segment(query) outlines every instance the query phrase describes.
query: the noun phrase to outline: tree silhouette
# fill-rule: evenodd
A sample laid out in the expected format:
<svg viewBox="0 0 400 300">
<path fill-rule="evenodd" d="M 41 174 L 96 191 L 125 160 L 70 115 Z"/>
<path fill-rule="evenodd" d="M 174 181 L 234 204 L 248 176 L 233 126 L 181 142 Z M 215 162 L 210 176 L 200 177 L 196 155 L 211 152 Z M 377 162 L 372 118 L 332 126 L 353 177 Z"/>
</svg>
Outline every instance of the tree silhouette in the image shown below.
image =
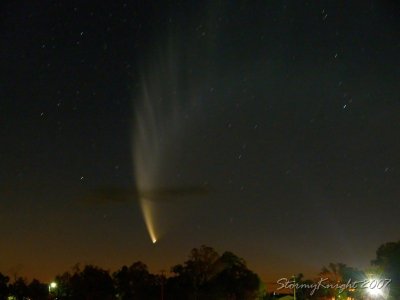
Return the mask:
<svg viewBox="0 0 400 300">
<path fill-rule="evenodd" d="M 34 278 L 28 286 L 28 294 L 29 298 L 36 300 L 44 300 L 48 299 L 48 295 L 49 295 L 48 291 L 48 287 L 47 285 L 42 283 L 39 280 L 35 279 Z"/>
<path fill-rule="evenodd" d="M 150 273 L 149 272 L 147 266 L 139 261 L 134 263 L 130 267 L 124 266 L 119 270 L 113 274 L 113 277 L 118 294 L 117 298 L 122 300 L 141 299 L 158 299 L 158 284 L 159 282 L 158 277 Z"/>
<path fill-rule="evenodd" d="M 345 264 L 341 263 L 329 263 L 328 267 L 324 266 L 320 272 L 320 276 L 325 277 L 328 279 L 328 283 L 333 285 L 338 284 L 342 284 L 344 281 L 344 271 L 347 266 Z M 334 299 L 338 298 L 340 294 L 339 290 L 335 288 L 329 288 L 323 290 L 324 294 L 331 297 Z"/>
<path fill-rule="evenodd" d="M 260 299 L 262 285 L 257 275 L 247 268 L 245 260 L 228 251 L 220 255 L 211 247 L 203 245 L 190 251 L 188 258 L 184 263 L 173 266 L 171 270 L 172 276 L 167 278 L 164 274 L 158 275 L 150 273 L 147 266 L 139 261 L 129 266 L 123 266 L 111 275 L 108 271 L 92 265 L 86 265 L 83 269 L 77 264 L 69 271 L 55 277 L 56 287 L 50 290 L 47 284 L 42 283 L 34 278 L 28 285 L 24 278 L 18 276 L 11 284 L 8 277 L 0 273 L 0 300 L 5 300 L 9 297 L 18 300 L 47 300 L 51 299 L 66 300 L 148 300 L 164 299 L 185 300 L 208 300 L 233 299 L 237 300 Z"/>
<path fill-rule="evenodd" d="M 390 296 L 393 299 L 400 299 L 400 241 L 396 242 L 392 242 L 386 243 L 382 245 L 377 249 L 376 254 L 376 259 L 372 261 L 372 265 L 382 268 L 384 272 L 383 276 L 386 278 L 391 280 L 390 289 Z"/>
<path fill-rule="evenodd" d="M 21 277 L 17 277 L 13 283 L 9 285 L 9 290 L 11 295 L 12 294 L 16 299 L 17 300 L 24 300 L 24 299 L 28 294 L 28 288 L 25 279 Z"/>
<path fill-rule="evenodd" d="M 348 283 L 354 283 L 363 279 L 364 277 L 362 272 L 354 268 L 350 267 L 345 264 L 341 263 L 330 263 L 327 267 L 323 267 L 319 275 L 328 279 L 328 283 L 332 285 L 338 285 L 339 287 L 330 288 L 321 290 L 322 294 L 330 296 L 335 299 L 340 299 L 349 297 L 355 295 L 355 291 L 351 290 L 347 287 L 342 290 L 339 286 L 344 286 Z"/>
<path fill-rule="evenodd" d="M 4 275 L 1 272 L 0 274 L 0 300 L 4 300 L 7 299 L 9 292 L 8 284 L 9 280 L 9 277 Z"/>
<path fill-rule="evenodd" d="M 71 280 L 72 276 L 69 272 L 65 272 L 61 275 L 57 275 L 55 278 L 55 282 L 57 283 L 57 287 L 53 292 L 52 290 L 52 294 L 54 294 L 54 297 L 60 299 L 72 299 L 72 291 Z"/>
<path fill-rule="evenodd" d="M 303 300 L 318 299 L 318 291 L 314 291 L 312 287 L 312 285 L 316 283 L 313 280 L 305 279 L 303 274 L 301 273 L 300 273 L 293 277 L 295 283 L 302 288 L 296 289 L 296 299 L 299 300 Z"/>
<path fill-rule="evenodd" d="M 210 284 L 213 288 L 215 294 L 224 299 L 256 299 L 259 293 L 260 281 L 257 275 L 248 269 L 244 260 L 244 259 L 238 257 L 231 252 L 226 252 L 217 260 L 215 270 L 219 271 L 214 277 Z"/>
<path fill-rule="evenodd" d="M 79 266 L 76 266 L 73 274 L 67 272 L 60 276 L 56 276 L 57 288 L 56 295 L 58 299 L 95 300 L 107 300 L 115 298 L 115 291 L 113 281 L 108 271 L 92 265 L 86 265 L 82 271 L 80 270 Z"/>
<path fill-rule="evenodd" d="M 260 281 L 257 275 L 248 269 L 244 260 L 231 252 L 226 252 L 221 256 L 212 248 L 204 245 L 199 248 L 192 249 L 188 260 L 182 265 L 177 265 L 172 268 L 172 272 L 176 275 L 168 279 L 168 290 L 170 298 L 177 299 L 256 299 L 259 293 Z"/>
<path fill-rule="evenodd" d="M 170 290 L 174 290 L 173 292 L 176 297 L 182 295 L 183 299 L 197 299 L 201 298 L 201 293 L 206 283 L 214 274 L 215 263 L 219 257 L 218 253 L 211 247 L 203 245 L 199 248 L 195 248 L 191 250 L 188 260 L 182 265 L 176 265 L 170 270 L 175 274 L 175 278 L 172 278 L 169 282 Z"/>
</svg>

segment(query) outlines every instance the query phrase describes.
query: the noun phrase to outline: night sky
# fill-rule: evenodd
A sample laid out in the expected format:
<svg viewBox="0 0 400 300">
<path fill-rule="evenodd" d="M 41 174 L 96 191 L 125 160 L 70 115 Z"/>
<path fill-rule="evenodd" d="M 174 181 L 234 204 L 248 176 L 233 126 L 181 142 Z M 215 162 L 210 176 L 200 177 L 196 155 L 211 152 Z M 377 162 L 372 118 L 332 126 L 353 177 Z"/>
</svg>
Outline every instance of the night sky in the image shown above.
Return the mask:
<svg viewBox="0 0 400 300">
<path fill-rule="evenodd" d="M 301 272 L 312 277 L 328 262 L 341 262 L 360 268 L 367 267 L 380 243 L 399 240 L 400 189 L 400 12 L 398 1 L 268 1 L 249 3 L 230 1 L 109 1 L 15 1 L 0 6 L 0 272 L 48 280 L 79 262 L 94 264 L 113 270 L 141 259 L 156 273 L 186 259 L 190 249 L 206 244 L 221 252 L 229 250 L 246 259 L 250 268 L 267 281 Z M 154 245 L 149 237 L 139 198 L 146 194 L 155 197 L 147 205 L 158 240 Z"/>
</svg>

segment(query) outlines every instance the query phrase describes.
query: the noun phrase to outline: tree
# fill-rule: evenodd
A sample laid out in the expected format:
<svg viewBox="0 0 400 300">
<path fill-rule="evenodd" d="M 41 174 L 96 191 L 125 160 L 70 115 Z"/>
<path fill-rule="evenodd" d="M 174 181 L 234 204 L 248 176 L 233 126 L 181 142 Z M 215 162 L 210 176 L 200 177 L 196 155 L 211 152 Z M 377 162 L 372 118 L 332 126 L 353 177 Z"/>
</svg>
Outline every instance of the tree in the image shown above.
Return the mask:
<svg viewBox="0 0 400 300">
<path fill-rule="evenodd" d="M 391 280 L 390 289 L 390 297 L 393 299 L 400 299 L 400 241 L 396 242 L 389 242 L 382 245 L 377 249 L 376 254 L 376 259 L 372 261 L 372 265 L 382 268 L 384 273 L 384 277 Z"/>
<path fill-rule="evenodd" d="M 159 287 L 158 289 L 159 282 L 158 277 L 150 273 L 149 272 L 147 266 L 139 261 L 134 263 L 130 267 L 124 266 L 119 270 L 113 274 L 113 277 L 118 294 L 118 299 L 124 300 L 139 299 L 159 299 Z"/>
<path fill-rule="evenodd" d="M 16 299 L 17 300 L 24 300 L 25 296 L 26 298 L 28 294 L 28 288 L 25 279 L 21 277 L 17 277 L 13 283 L 9 285 L 10 294 L 13 295 Z"/>
<path fill-rule="evenodd" d="M 257 275 L 248 269 L 244 260 L 231 252 L 226 252 L 221 256 L 212 248 L 203 245 L 199 248 L 192 249 L 188 260 L 182 265 L 175 265 L 171 271 L 176 275 L 168 279 L 168 294 L 169 298 L 178 299 L 206 299 L 210 300 L 217 299 L 255 299 L 259 296 L 261 283 Z"/>
<path fill-rule="evenodd" d="M 72 275 L 66 271 L 63 275 L 56 277 L 57 287 L 57 298 L 62 299 L 87 300 L 106 300 L 115 299 L 115 291 L 112 279 L 108 271 L 92 265 L 86 265 L 82 271 L 80 270 L 79 266 L 76 266 Z"/>
<path fill-rule="evenodd" d="M 324 276 L 328 278 L 330 282 L 334 283 L 338 283 L 343 281 L 343 276 L 344 270 L 346 267 L 346 265 L 342 263 L 329 263 L 328 267 L 324 266 L 323 267 L 320 273 L 321 276 Z"/>
<path fill-rule="evenodd" d="M 293 280 L 300 288 L 296 289 L 296 299 L 299 300 L 304 300 L 315 299 L 319 296 L 316 293 L 318 292 L 313 290 L 313 285 L 315 285 L 315 282 L 311 280 L 307 279 L 305 279 L 303 274 L 299 273 L 298 275 L 294 276 Z"/>
<path fill-rule="evenodd" d="M 36 300 L 44 300 L 48 299 L 49 294 L 48 291 L 48 287 L 47 285 L 42 283 L 36 279 L 33 279 L 29 285 L 28 286 L 28 291 L 27 296 L 29 296 L 29 298 Z"/>
<path fill-rule="evenodd" d="M 7 299 L 9 292 L 8 286 L 9 278 L 10 277 L 3 275 L 1 272 L 0 274 L 0 300 L 4 300 Z"/>
<path fill-rule="evenodd" d="M 55 282 L 57 283 L 57 289 L 53 292 L 55 297 L 62 300 L 67 299 L 72 299 L 72 291 L 71 280 L 72 276 L 69 272 L 65 272 L 61 275 L 57 275 L 55 278 Z"/>
<path fill-rule="evenodd" d="M 175 265 L 171 270 L 176 276 L 169 281 L 170 290 L 176 290 L 172 292 L 178 297 L 184 297 L 181 299 L 199 299 L 206 282 L 212 277 L 214 273 L 215 263 L 219 257 L 218 253 L 211 247 L 203 245 L 199 248 L 195 248 L 191 250 L 188 260 L 182 265 Z"/>
<path fill-rule="evenodd" d="M 327 267 L 323 267 L 319 275 L 328 279 L 325 283 L 328 283 L 334 286 L 336 285 L 339 287 L 330 288 L 319 291 L 326 296 L 329 296 L 338 299 L 345 299 L 353 294 L 353 291 L 351 291 L 347 288 L 341 289 L 340 286 L 345 286 L 349 281 L 353 283 L 363 278 L 362 272 L 354 268 L 350 267 L 345 264 L 341 263 L 330 263 Z"/>
<path fill-rule="evenodd" d="M 343 282 L 343 271 L 346 266 L 345 264 L 339 263 L 329 263 L 328 267 L 324 266 L 323 267 L 319 275 L 328 279 L 328 283 L 333 285 L 338 284 Z M 326 288 L 328 289 L 323 289 L 319 292 L 321 293 L 325 296 L 328 296 L 333 298 L 331 299 L 335 299 L 339 296 L 339 292 L 338 289 L 332 288 Z"/>
<path fill-rule="evenodd" d="M 257 274 L 254 273 L 247 268 L 245 260 L 240 258 L 231 252 L 225 252 L 218 260 L 214 269 L 218 272 L 212 279 L 210 283 L 215 294 L 224 299 L 256 299 L 259 295 L 261 282 Z"/>
</svg>

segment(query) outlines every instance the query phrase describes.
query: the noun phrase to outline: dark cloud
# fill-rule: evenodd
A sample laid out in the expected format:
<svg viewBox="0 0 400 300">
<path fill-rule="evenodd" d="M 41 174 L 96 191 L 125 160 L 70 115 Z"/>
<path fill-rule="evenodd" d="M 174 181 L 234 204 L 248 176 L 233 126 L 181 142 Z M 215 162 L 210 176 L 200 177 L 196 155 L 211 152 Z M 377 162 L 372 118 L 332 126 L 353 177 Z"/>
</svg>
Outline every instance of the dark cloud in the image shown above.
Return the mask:
<svg viewBox="0 0 400 300">
<path fill-rule="evenodd" d="M 137 201 L 141 198 L 145 198 L 147 200 L 155 202 L 160 202 L 183 201 L 193 199 L 193 198 L 205 196 L 210 193 L 211 189 L 212 188 L 199 186 L 184 186 L 180 187 L 162 187 L 141 191 L 140 192 L 135 189 L 112 187 L 101 187 L 93 189 L 80 199 L 81 203 L 92 204 L 103 204 L 112 203 L 116 204 L 131 201 Z"/>
</svg>

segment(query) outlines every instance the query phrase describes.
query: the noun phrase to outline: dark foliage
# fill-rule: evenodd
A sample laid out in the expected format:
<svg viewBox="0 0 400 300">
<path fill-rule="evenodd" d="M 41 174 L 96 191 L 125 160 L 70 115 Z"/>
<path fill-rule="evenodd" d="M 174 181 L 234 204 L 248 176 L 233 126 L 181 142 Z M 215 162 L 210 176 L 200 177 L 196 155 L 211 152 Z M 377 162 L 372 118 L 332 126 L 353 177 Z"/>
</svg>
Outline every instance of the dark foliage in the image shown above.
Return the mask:
<svg viewBox="0 0 400 300">
<path fill-rule="evenodd" d="M 150 300 L 163 299 L 186 300 L 226 300 L 269 299 L 257 274 L 248 269 L 245 260 L 230 252 L 225 252 L 220 256 L 212 247 L 204 246 L 192 249 L 187 260 L 182 264 L 175 265 L 171 269 L 171 275 L 167 277 L 164 272 L 158 275 L 150 273 L 147 266 L 139 261 L 129 266 L 123 266 L 111 275 L 108 271 L 92 265 L 85 265 L 82 270 L 78 264 L 69 271 L 55 277 L 56 286 L 52 289 L 46 284 L 34 279 L 28 284 L 26 279 L 16 276 L 12 282 L 9 277 L 0 273 L 0 300 L 7 300 L 10 295 L 17 300 L 29 299 L 36 300 L 58 299 L 63 300 Z M 371 264 L 384 272 L 379 275 L 383 278 L 390 278 L 392 282 L 390 289 L 390 299 L 400 299 L 399 289 L 400 277 L 400 242 L 382 244 L 377 251 L 376 258 Z M 320 276 L 325 278 L 331 283 L 343 283 L 363 280 L 365 273 L 341 263 L 331 263 L 326 267 L 322 268 Z M 333 289 L 321 289 L 311 294 L 313 284 L 319 282 L 304 279 L 303 274 L 293 277 L 293 282 L 303 286 L 296 291 L 297 300 L 303 300 L 318 299 L 322 297 L 338 297 L 337 290 Z M 364 293 L 346 288 L 339 296 L 343 297 L 364 297 Z"/>
<path fill-rule="evenodd" d="M 396 242 L 392 242 L 386 243 L 382 245 L 377 249 L 376 254 L 376 259 L 372 261 L 372 264 L 381 268 L 383 271 L 382 277 L 386 278 L 391 280 L 390 289 L 390 296 L 394 299 L 400 299 L 400 241 Z"/>
</svg>

